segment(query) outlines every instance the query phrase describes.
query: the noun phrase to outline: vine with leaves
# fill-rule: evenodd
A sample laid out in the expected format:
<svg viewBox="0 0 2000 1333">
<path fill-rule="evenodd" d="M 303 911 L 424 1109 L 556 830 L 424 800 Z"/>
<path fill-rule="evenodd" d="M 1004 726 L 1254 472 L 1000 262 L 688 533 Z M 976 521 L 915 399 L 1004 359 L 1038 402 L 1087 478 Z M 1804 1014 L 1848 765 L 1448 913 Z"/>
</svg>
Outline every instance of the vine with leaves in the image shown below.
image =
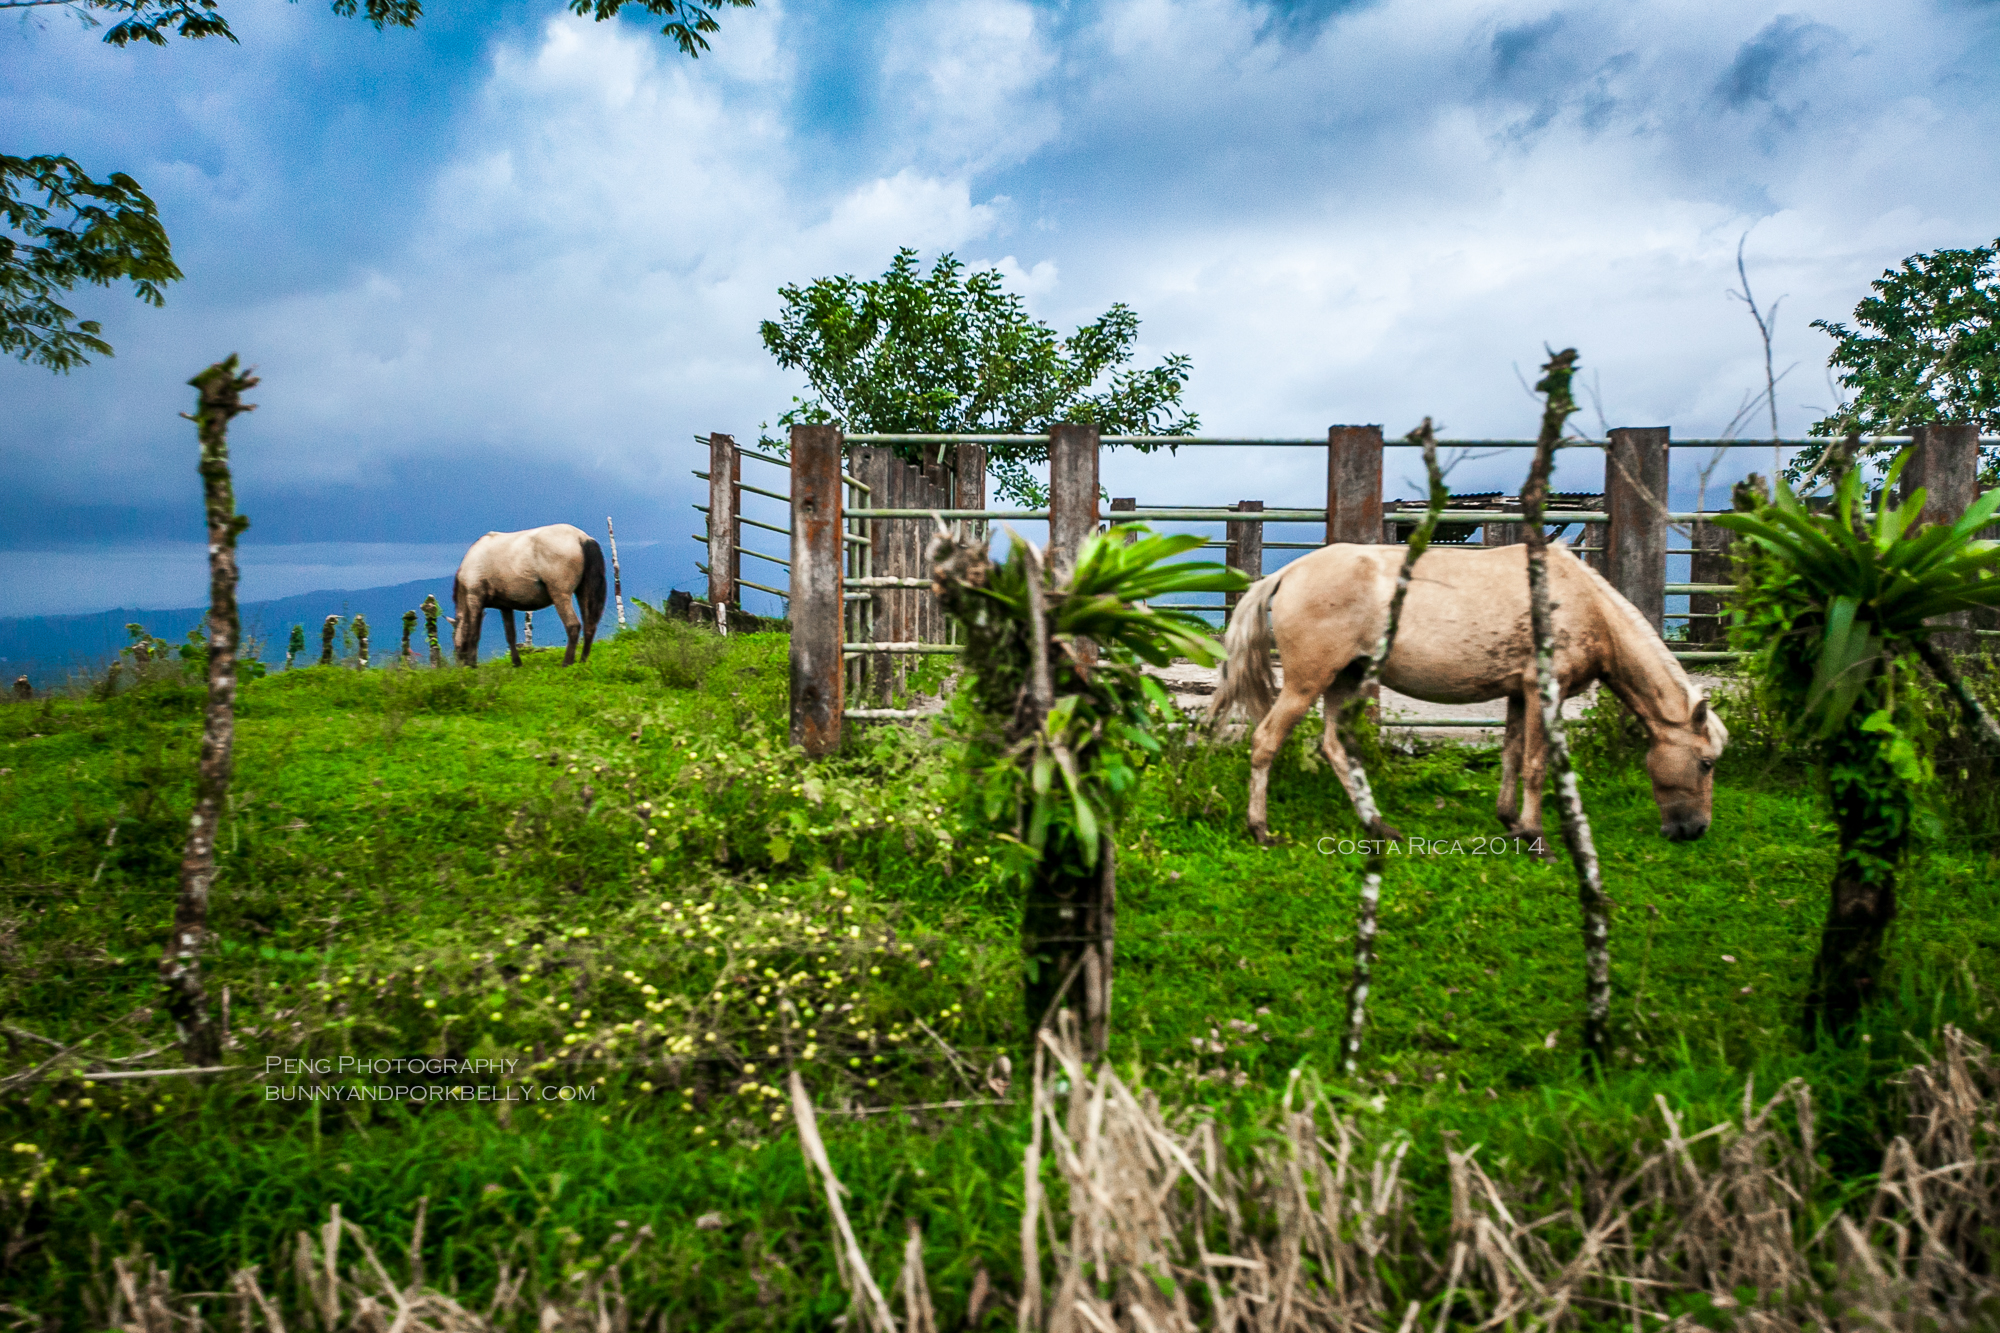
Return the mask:
<svg viewBox="0 0 2000 1333">
<path fill-rule="evenodd" d="M 1208 666 L 1223 653 L 1195 613 L 1145 605 L 1153 599 L 1189 593 L 1239 591 L 1249 582 L 1242 573 L 1216 564 L 1176 560 L 1205 543 L 1200 535 L 1156 535 L 1142 525 L 1121 525 L 1086 539 L 1069 574 L 1051 570 L 1040 549 L 1012 536 L 1006 560 L 994 563 L 984 545 L 955 532 L 938 534 L 929 548 L 935 593 L 965 630 L 967 679 L 954 698 L 954 719 L 966 747 L 965 798 L 1009 852 L 1001 864 L 1023 891 L 1029 1031 L 1047 1020 L 1092 951 L 1074 945 L 1099 945 L 1104 967 L 1101 1003 L 1087 1003 L 1086 1035 L 1100 1052 L 1109 991 L 1110 898 L 1116 827 L 1135 794 L 1144 766 L 1162 751 L 1160 731 L 1181 723 L 1163 686 L 1143 670 L 1184 657 Z"/>
<path fill-rule="evenodd" d="M 1746 665 L 1773 710 L 1815 752 L 1840 841 L 1830 901 L 1806 1011 L 1808 1034 L 1846 1029 L 1882 989 L 1883 939 L 1896 914 L 1896 879 L 1917 817 L 1919 793 L 1932 776 L 1924 696 L 1932 689 L 1917 666 L 1927 663 L 1983 737 L 2000 742 L 2000 732 L 1959 678 L 1947 654 L 1930 641 L 1932 619 L 1965 609 L 2000 606 L 2000 544 L 1976 538 L 2000 505 L 2000 491 L 1990 491 L 1958 518 L 1912 531 L 1928 496 L 1919 488 L 1894 506 L 1888 501 L 1912 452 L 1899 454 L 1871 505 L 1854 459 L 1859 440 L 1851 433 L 1833 460 L 1840 471 L 1829 511 L 1809 511 L 1781 478 L 1770 505 L 1713 520 L 1749 540 L 1736 543 L 1737 600 L 1731 643 L 1750 654 Z"/>
</svg>

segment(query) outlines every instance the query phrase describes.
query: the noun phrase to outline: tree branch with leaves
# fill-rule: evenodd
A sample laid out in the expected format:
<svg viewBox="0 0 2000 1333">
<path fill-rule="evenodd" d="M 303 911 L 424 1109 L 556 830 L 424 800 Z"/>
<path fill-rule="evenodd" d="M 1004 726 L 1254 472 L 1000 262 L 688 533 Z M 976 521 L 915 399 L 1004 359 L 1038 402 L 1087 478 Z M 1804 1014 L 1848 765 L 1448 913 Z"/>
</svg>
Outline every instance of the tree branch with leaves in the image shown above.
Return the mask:
<svg viewBox="0 0 2000 1333">
<path fill-rule="evenodd" d="M 97 181 L 70 158 L 57 156 L 15 157 L 0 155 L 0 344 L 0 351 L 62 373 L 112 352 L 97 320 L 81 320 L 56 298 L 80 285 L 109 286 L 129 280 L 140 301 L 156 307 L 164 305 L 164 285 L 182 278 L 155 205 L 132 178 L 119 172 Z"/>
<path fill-rule="evenodd" d="M 62 374 L 113 352 L 98 320 L 79 318 L 57 298 L 81 285 L 109 286 L 130 279 L 140 300 L 155 307 L 164 305 L 163 285 L 181 278 L 155 204 L 132 177 L 121 172 L 96 180 L 68 156 L 50 155 L 19 157 L 0 155 L 0 351 Z M 216 0 L 0 0 L 0 9 L 68 8 L 92 28 L 112 20 L 103 40 L 120 48 L 136 43 L 165 46 L 171 38 L 237 40 Z M 718 16 L 724 9 L 754 7 L 754 0 L 568 0 L 571 12 L 603 21 L 616 17 L 628 4 L 665 21 L 661 29 L 690 59 L 709 49 L 707 36 L 719 30 Z M 414 27 L 423 13 L 421 0 L 332 0 L 331 11 L 340 17 L 364 16 L 375 28 Z"/>
</svg>

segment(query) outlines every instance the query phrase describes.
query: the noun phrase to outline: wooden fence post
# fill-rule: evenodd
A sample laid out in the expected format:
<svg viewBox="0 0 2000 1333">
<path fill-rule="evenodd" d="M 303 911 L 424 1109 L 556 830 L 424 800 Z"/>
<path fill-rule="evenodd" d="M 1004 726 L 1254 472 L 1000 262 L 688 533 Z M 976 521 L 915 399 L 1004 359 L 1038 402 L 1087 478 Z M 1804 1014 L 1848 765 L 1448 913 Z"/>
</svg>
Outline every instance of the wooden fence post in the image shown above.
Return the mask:
<svg viewBox="0 0 2000 1333">
<path fill-rule="evenodd" d="M 1253 583 L 1263 577 L 1263 550 L 1264 524 L 1260 521 L 1231 520 L 1226 525 L 1226 539 L 1229 543 L 1224 562 L 1230 567 L 1242 571 Z M 1233 507 L 1239 512 L 1260 512 L 1266 507 L 1262 500 L 1243 500 Z M 1233 609 L 1243 594 L 1232 592 L 1225 596 L 1225 605 Z"/>
<path fill-rule="evenodd" d="M 1099 527 L 1099 457 L 1100 429 L 1095 424 L 1062 424 L 1052 427 L 1050 447 L 1050 505 L 1048 562 L 1051 569 L 1066 574 L 1072 567 L 1083 543 Z"/>
<path fill-rule="evenodd" d="M 843 431 L 833 425 L 791 427 L 790 664 L 791 740 L 812 757 L 835 751 L 841 740 L 844 703 L 843 620 L 844 529 L 842 519 Z"/>
<path fill-rule="evenodd" d="M 1382 429 L 1379 425 L 1357 426 L 1330 426 L 1328 433 L 1328 464 L 1326 544 L 1344 543 L 1381 544 L 1383 528 L 1382 485 Z"/>
<path fill-rule="evenodd" d="M 1610 516 L 1606 538 L 1605 576 L 1658 633 L 1665 615 L 1666 504 L 1669 476 L 1669 428 L 1627 428 L 1611 430 L 1605 469 L 1605 507 Z"/>
<path fill-rule="evenodd" d="M 1690 581 L 1696 583 L 1723 584 L 1732 582 L 1731 551 L 1734 533 L 1710 522 L 1691 524 L 1693 554 L 1690 561 Z M 1690 617 L 1686 637 L 1689 644 L 1708 645 L 1726 640 L 1726 621 L 1721 618 L 1729 610 L 1729 599 L 1725 594 L 1697 593 L 1689 596 Z"/>
<path fill-rule="evenodd" d="M 952 508 L 984 510 L 987 506 L 987 452 L 985 446 L 966 442 L 959 442 L 954 447 Z M 985 520 L 965 520 L 967 532 L 977 539 L 989 536 Z"/>
<path fill-rule="evenodd" d="M 1925 506 L 1913 528 L 1937 523 L 1953 524 L 1978 497 L 1979 427 L 1960 423 L 1936 423 L 1911 427 L 1914 450 L 1900 477 L 1901 496 L 1908 496 L 1921 487 L 1927 492 Z M 1973 648 L 1973 637 L 1965 631 L 1934 635 L 1934 641 L 1949 652 L 1967 652 Z M 1974 622 L 1971 612 L 1959 612 L 1934 618 L 1934 623 L 1959 627 L 1960 631 L 1969 630 Z"/>
<path fill-rule="evenodd" d="M 740 456 L 732 436 L 718 432 L 710 435 L 708 548 L 709 578 L 708 598 L 716 629 L 727 632 L 727 608 L 739 600 L 738 583 L 741 560 L 736 548 L 741 545 L 740 502 Z"/>
</svg>

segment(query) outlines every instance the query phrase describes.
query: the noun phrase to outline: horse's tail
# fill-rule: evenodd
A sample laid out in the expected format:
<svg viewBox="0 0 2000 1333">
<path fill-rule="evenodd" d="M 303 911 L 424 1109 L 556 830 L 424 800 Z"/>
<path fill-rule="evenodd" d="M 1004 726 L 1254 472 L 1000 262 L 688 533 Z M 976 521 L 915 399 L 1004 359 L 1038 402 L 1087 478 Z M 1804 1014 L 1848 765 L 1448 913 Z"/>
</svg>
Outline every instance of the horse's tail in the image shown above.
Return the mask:
<svg viewBox="0 0 2000 1333">
<path fill-rule="evenodd" d="M 583 572 L 576 592 L 583 625 L 593 633 L 604 611 L 607 592 L 606 566 L 601 547 L 592 537 L 585 535 L 582 539 Z"/>
<path fill-rule="evenodd" d="M 1270 657 L 1272 637 L 1267 615 L 1269 603 L 1283 575 L 1283 570 L 1251 585 L 1233 610 L 1224 639 L 1226 655 L 1217 689 L 1212 698 L 1208 714 L 1211 724 L 1226 717 L 1240 707 L 1253 725 L 1260 722 L 1276 701 L 1278 688 Z"/>
</svg>

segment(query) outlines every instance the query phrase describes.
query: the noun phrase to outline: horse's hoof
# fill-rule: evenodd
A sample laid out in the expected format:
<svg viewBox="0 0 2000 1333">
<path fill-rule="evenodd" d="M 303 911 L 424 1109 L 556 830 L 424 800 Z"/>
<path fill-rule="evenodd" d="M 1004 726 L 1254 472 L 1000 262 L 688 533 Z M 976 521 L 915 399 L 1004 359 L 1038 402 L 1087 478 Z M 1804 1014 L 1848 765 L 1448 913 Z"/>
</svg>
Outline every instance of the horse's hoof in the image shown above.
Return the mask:
<svg viewBox="0 0 2000 1333">
<path fill-rule="evenodd" d="M 1376 835 L 1378 838 L 1392 842 L 1399 842 L 1403 840 L 1403 836 L 1396 827 L 1385 823 L 1379 823 Z"/>
<path fill-rule="evenodd" d="M 1274 845 L 1276 840 L 1267 828 L 1253 827 L 1249 830 L 1257 843 L 1263 847 L 1269 847 Z"/>
</svg>

